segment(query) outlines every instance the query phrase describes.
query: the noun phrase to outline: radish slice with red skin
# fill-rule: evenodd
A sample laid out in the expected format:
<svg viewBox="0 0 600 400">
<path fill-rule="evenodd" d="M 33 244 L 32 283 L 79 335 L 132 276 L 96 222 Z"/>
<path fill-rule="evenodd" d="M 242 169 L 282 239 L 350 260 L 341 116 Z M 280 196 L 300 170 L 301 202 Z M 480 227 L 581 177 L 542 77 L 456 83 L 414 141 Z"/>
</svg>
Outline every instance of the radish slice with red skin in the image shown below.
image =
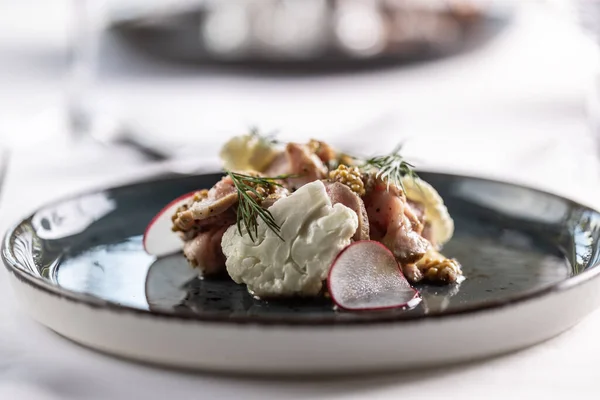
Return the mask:
<svg viewBox="0 0 600 400">
<path fill-rule="evenodd" d="M 181 239 L 176 233 L 172 231 L 172 217 L 178 208 L 189 200 L 197 192 L 195 191 L 184 195 L 172 201 L 159 212 L 155 216 L 148 225 L 145 231 L 143 239 L 143 244 L 145 251 L 149 254 L 161 257 L 183 250 L 183 243 Z"/>
<path fill-rule="evenodd" d="M 379 310 L 410 306 L 414 305 L 420 301 L 418 293 L 409 283 L 404 276 L 397 261 L 389 249 L 379 242 L 370 240 L 365 240 L 352 243 L 338 254 L 329 271 L 328 282 L 329 294 L 336 305 L 342 309 L 355 311 L 362 310 Z"/>
</svg>

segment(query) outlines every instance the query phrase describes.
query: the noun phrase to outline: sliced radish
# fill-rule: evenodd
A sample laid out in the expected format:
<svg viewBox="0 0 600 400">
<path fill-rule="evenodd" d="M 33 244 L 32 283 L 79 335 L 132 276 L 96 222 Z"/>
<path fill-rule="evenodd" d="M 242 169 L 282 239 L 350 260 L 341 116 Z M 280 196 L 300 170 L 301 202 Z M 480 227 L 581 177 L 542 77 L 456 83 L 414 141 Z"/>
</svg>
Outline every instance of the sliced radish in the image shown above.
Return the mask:
<svg viewBox="0 0 600 400">
<path fill-rule="evenodd" d="M 411 306 L 419 301 L 418 293 L 408 282 L 404 276 L 393 254 L 382 244 L 376 241 L 365 240 L 353 243 L 340 252 L 329 271 L 328 282 L 329 292 L 335 304 L 342 309 L 351 310 L 372 310 Z"/>
<path fill-rule="evenodd" d="M 191 192 L 180 197 L 172 201 L 159 212 L 150 222 L 145 231 L 143 241 L 144 248 L 147 253 L 160 257 L 174 253 L 183 249 L 183 241 L 172 230 L 172 217 L 176 210 L 193 196 L 197 192 Z"/>
</svg>

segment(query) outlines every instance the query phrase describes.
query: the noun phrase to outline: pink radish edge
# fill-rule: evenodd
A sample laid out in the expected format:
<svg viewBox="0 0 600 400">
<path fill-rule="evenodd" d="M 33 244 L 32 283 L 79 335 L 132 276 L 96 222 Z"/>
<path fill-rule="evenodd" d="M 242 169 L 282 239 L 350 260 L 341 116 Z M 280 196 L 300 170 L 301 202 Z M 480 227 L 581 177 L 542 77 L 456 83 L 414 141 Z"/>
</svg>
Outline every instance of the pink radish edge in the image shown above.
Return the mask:
<svg viewBox="0 0 600 400">
<path fill-rule="evenodd" d="M 419 293 L 406 279 L 403 273 L 400 265 L 391 251 L 384 245 L 380 242 L 373 240 L 362 240 L 351 243 L 339 252 L 332 263 L 328 273 L 327 282 L 327 287 L 331 298 L 335 305 L 347 311 L 372 311 L 393 309 L 405 307 L 414 300 L 420 297 Z M 377 245 L 387 252 L 397 265 L 398 271 L 401 277 L 406 280 L 411 289 L 414 291 L 414 295 L 412 299 L 402 304 L 389 306 L 377 307 L 353 308 L 347 308 L 338 303 L 332 294 L 331 287 L 331 273 L 336 263 L 345 251 L 352 247 L 362 243 L 372 243 Z"/>
<path fill-rule="evenodd" d="M 144 232 L 143 239 L 143 246 L 145 251 L 149 254 L 146 244 L 146 240 L 149 232 L 151 228 L 160 217 L 171 208 L 176 204 L 180 202 L 193 196 L 197 191 L 198 190 L 182 195 L 177 198 L 173 200 L 164 207 L 155 215 L 147 226 Z"/>
</svg>

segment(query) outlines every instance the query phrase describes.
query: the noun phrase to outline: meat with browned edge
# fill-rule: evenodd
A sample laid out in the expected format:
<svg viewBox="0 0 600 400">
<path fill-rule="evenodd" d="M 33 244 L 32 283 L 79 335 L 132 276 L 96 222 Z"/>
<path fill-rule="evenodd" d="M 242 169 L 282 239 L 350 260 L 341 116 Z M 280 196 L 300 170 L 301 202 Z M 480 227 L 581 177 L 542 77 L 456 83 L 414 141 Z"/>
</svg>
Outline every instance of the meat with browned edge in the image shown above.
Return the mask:
<svg viewBox="0 0 600 400">
<path fill-rule="evenodd" d="M 370 233 L 372 239 L 380 241 L 391 250 L 394 255 L 402 265 L 414 263 L 423 257 L 430 245 L 428 241 L 420 235 L 423 230 L 423 224 L 420 220 L 418 210 L 413 210 L 406 200 L 404 193 L 393 185 L 388 186 L 379 180 L 368 186 L 367 192 L 363 198 L 366 208 L 370 224 Z"/>
<path fill-rule="evenodd" d="M 191 206 L 186 209 L 177 213 L 173 221 L 176 228 L 184 232 L 200 226 L 211 225 L 218 220 L 219 216 L 238 202 L 238 194 L 231 177 L 225 176 L 206 193 L 204 198 L 194 202 Z"/>
<path fill-rule="evenodd" d="M 215 227 L 206 231 L 198 233 L 194 238 L 185 242 L 183 250 L 185 256 L 191 265 L 199 269 L 203 276 L 216 275 L 225 271 L 225 257 L 222 251 L 221 241 L 224 233 L 230 226 L 222 226 L 220 227 Z"/>
<path fill-rule="evenodd" d="M 307 183 L 326 178 L 327 169 L 321 160 L 311 149 L 308 145 L 293 143 L 287 143 L 285 151 L 278 155 L 271 164 L 263 173 L 267 176 L 276 176 L 285 174 L 294 175 L 286 180 L 286 186 L 292 191 L 296 190 Z"/>
<path fill-rule="evenodd" d="M 360 197 L 356 194 L 347 186 L 339 182 L 334 182 L 324 181 L 325 188 L 333 204 L 340 203 L 353 210 L 357 215 L 359 224 L 355 235 L 353 236 L 353 240 L 368 240 L 370 237 L 369 221 L 366 209 L 364 203 Z"/>
<path fill-rule="evenodd" d="M 221 239 L 224 233 L 236 220 L 236 213 L 233 207 L 238 202 L 238 195 L 231 177 L 225 176 L 208 191 L 199 192 L 192 204 L 177 212 L 173 219 L 174 230 L 179 231 L 184 244 L 183 252 L 190 264 L 199 269 L 204 276 L 219 274 L 225 270 L 225 259 L 221 249 Z"/>
</svg>

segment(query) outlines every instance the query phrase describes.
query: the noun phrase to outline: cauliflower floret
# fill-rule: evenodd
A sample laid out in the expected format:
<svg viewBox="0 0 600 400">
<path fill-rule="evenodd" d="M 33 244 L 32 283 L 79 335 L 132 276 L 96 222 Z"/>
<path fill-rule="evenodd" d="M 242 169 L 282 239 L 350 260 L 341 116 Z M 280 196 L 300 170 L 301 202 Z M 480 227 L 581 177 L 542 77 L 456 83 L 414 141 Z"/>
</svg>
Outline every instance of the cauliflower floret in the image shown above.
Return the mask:
<svg viewBox="0 0 600 400">
<path fill-rule="evenodd" d="M 419 178 L 405 176 L 402 180 L 407 199 L 424 205 L 425 209 L 425 219 L 431 224 L 432 232 L 432 241 L 440 246 L 444 244 L 450 240 L 454 233 L 454 222 L 449 213 L 440 195 L 430 184 Z"/>
<path fill-rule="evenodd" d="M 244 230 L 241 237 L 236 226 L 231 226 L 225 233 L 222 240 L 222 247 L 226 260 L 227 272 L 236 283 L 245 283 L 250 292 L 259 297 L 302 296 L 313 296 L 319 293 L 326 278 L 331 264 L 338 253 L 349 244 L 358 226 L 358 218 L 355 212 L 339 203 L 333 206 L 322 181 L 315 181 L 301 187 L 288 197 L 278 200 L 269 210 L 281 228 L 280 233 L 284 242 L 259 219 L 258 224 L 258 237 L 254 243 Z"/>
<path fill-rule="evenodd" d="M 236 171 L 252 170 L 261 172 L 269 165 L 280 152 L 273 143 L 266 139 L 255 134 L 248 134 L 233 137 L 224 144 L 219 154 L 225 169 Z"/>
</svg>

